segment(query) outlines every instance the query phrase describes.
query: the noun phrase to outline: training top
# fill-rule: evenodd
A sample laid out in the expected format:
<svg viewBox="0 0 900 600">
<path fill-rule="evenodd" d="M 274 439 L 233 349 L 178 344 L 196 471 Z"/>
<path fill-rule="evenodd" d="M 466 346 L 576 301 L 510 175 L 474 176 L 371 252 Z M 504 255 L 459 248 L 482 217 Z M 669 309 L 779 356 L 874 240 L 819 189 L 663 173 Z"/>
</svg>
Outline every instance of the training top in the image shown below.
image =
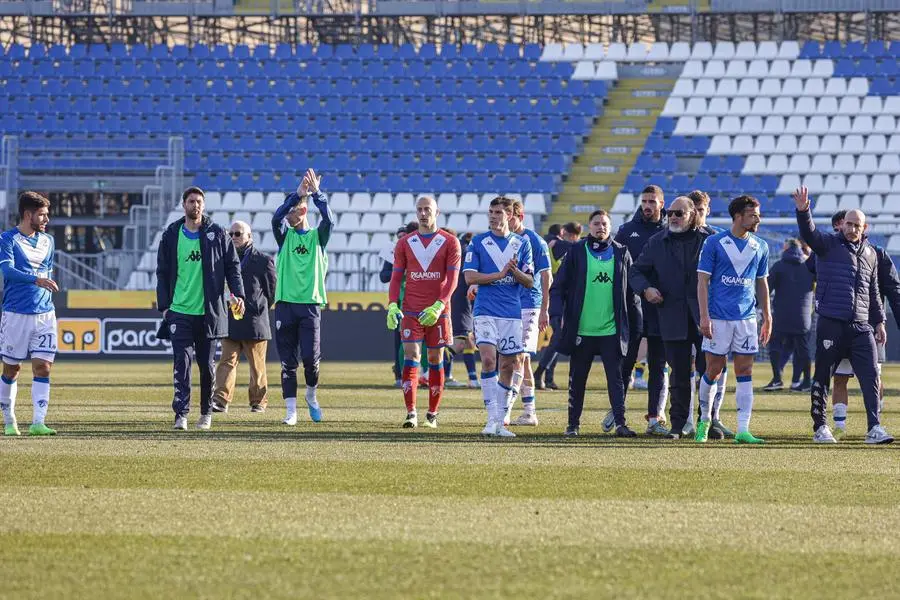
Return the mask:
<svg viewBox="0 0 900 600">
<path fill-rule="evenodd" d="M 399 240 L 395 246 L 393 254 L 393 270 L 389 290 L 389 302 L 399 302 L 402 294 L 402 309 L 407 316 L 416 316 L 424 309 L 432 305 L 439 300 L 444 303 L 444 314 L 450 311 L 450 298 L 457 284 L 461 258 L 459 241 L 452 235 L 442 230 L 432 234 L 412 233 Z M 405 278 L 405 293 L 400 289 Z"/>
<path fill-rule="evenodd" d="M 474 237 L 467 248 L 464 267 L 464 271 L 472 271 L 484 274 L 493 274 L 501 272 L 507 263 L 515 258 L 519 269 L 527 274 L 533 274 L 534 268 L 530 241 L 525 237 L 511 232 L 505 237 L 500 237 L 489 231 Z M 505 277 L 488 285 L 480 285 L 474 304 L 473 316 L 489 316 L 513 319 L 521 319 L 521 286 L 510 272 Z"/>
<path fill-rule="evenodd" d="M 202 259 L 200 244 L 201 231 L 192 232 L 182 225 L 177 242 L 177 271 L 175 287 L 172 303 L 170 307 L 171 310 L 182 314 L 199 316 L 205 314 L 205 298 L 203 282 Z"/>
<path fill-rule="evenodd" d="M 53 268 L 53 260 L 55 245 L 53 237 L 47 233 L 37 232 L 31 236 L 25 236 L 16 227 L 0 234 L 0 269 L 4 277 L 3 312 L 24 314 L 40 314 L 53 311 L 52 295 L 50 291 L 37 286 L 34 281 L 39 278 L 50 278 Z"/>
<path fill-rule="evenodd" d="M 764 240 L 750 233 L 748 239 L 739 239 L 732 235 L 730 231 L 723 231 L 707 238 L 701 250 L 697 272 L 710 275 L 709 292 L 709 314 L 711 319 L 737 321 L 755 318 L 756 298 L 756 279 L 768 277 L 768 247 Z"/>
<path fill-rule="evenodd" d="M 521 287 L 521 302 L 523 310 L 528 310 L 539 309 L 541 306 L 543 293 L 540 276 L 543 271 L 551 270 L 551 265 L 549 248 L 544 239 L 533 230 L 525 228 L 521 235 L 527 237 L 531 245 L 533 255 L 534 271 L 534 284 L 532 288 Z"/>
<path fill-rule="evenodd" d="M 279 248 L 277 255 L 277 276 L 275 302 L 323 305 L 327 303 L 325 283 L 328 265 L 328 259 L 325 249 L 329 239 L 334 219 L 330 208 L 323 193 L 319 192 L 312 195 L 313 202 L 320 212 L 321 220 L 317 228 L 308 230 L 288 228 L 282 221 L 290 210 L 299 203 L 300 197 L 295 193 L 289 194 L 282 205 L 273 215 L 273 229 Z"/>
</svg>

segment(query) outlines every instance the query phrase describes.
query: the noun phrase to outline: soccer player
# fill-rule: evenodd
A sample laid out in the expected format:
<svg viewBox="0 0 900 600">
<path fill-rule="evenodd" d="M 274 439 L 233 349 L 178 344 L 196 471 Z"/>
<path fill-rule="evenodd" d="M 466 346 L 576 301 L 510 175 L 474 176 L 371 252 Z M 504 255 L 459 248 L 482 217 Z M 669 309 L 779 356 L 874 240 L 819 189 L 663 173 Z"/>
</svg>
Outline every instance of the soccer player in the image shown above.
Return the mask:
<svg viewBox="0 0 900 600">
<path fill-rule="evenodd" d="M 182 193 L 182 206 L 185 216 L 166 227 L 160 242 L 157 259 L 157 308 L 163 313 L 163 320 L 157 334 L 158 339 L 170 339 L 172 344 L 174 392 L 172 406 L 175 417 L 174 430 L 186 430 L 191 400 L 191 367 L 195 357 L 200 371 L 200 417 L 197 423 L 197 429 L 210 430 L 212 421 L 211 401 L 213 389 L 215 340 L 228 337 L 228 308 L 225 301 L 225 282 L 234 298 L 235 311 L 242 315 L 244 311 L 244 291 L 239 258 L 230 238 L 221 227 L 203 215 L 204 193 L 200 188 L 191 186 Z"/>
<path fill-rule="evenodd" d="M 535 275 L 541 280 L 530 288 L 521 287 L 521 315 L 523 331 L 522 345 L 523 349 L 521 376 L 523 377 L 521 392 L 523 407 L 523 412 L 512 424 L 519 426 L 538 426 L 538 421 L 535 409 L 535 384 L 531 364 L 531 357 L 537 354 L 538 336 L 549 324 L 549 292 L 552 281 L 550 258 L 548 245 L 536 231 L 524 227 L 524 204 L 519 200 L 514 200 L 511 215 L 508 223 L 511 231 L 528 239 L 532 249 Z M 509 404 L 503 425 L 509 424 L 515 396 Z"/>
<path fill-rule="evenodd" d="M 281 377 L 283 394 L 286 405 L 286 416 L 282 423 L 292 426 L 297 423 L 297 369 L 302 359 L 306 386 L 305 397 L 310 417 L 314 423 L 322 420 L 322 413 L 316 395 L 319 378 L 320 344 L 320 307 L 327 302 L 325 283 L 328 262 L 326 248 L 334 222 L 333 214 L 320 187 L 321 178 L 310 168 L 306 173 L 297 191 L 288 195 L 283 203 L 273 215 L 272 225 L 278 247 L 275 320 L 276 328 L 276 344 L 282 367 Z M 322 220 L 316 229 L 310 229 L 308 218 L 310 194 Z"/>
<path fill-rule="evenodd" d="M 717 381 L 712 407 L 712 424 L 709 431 L 709 439 L 733 438 L 735 434 L 720 421 L 720 409 L 724 399 L 724 395 L 727 385 L 728 369 L 727 360 L 721 375 Z M 693 203 L 698 216 L 699 228 L 707 232 L 709 236 L 721 233 L 724 229 L 707 223 L 707 218 L 710 213 L 710 197 L 706 192 L 699 190 L 694 190 L 687 196 Z M 694 418 L 694 398 L 698 389 L 692 380 L 691 393 L 690 420 L 685 430 L 686 435 L 695 435 Z"/>
<path fill-rule="evenodd" d="M 534 284 L 531 245 L 527 238 L 510 232 L 508 222 L 512 212 L 512 199 L 499 196 L 491 201 L 488 214 L 490 230 L 474 237 L 466 252 L 464 271 L 467 284 L 479 286 L 473 310 L 475 335 L 482 362 L 481 389 L 488 415 L 487 423 L 481 434 L 491 436 L 516 437 L 503 425 L 507 404 L 511 402 L 518 383 L 514 381 L 520 369 L 522 352 L 521 287 L 531 288 Z M 498 377 L 498 353 L 500 373 Z"/>
<path fill-rule="evenodd" d="M 768 343 L 772 327 L 769 302 L 768 275 L 768 247 L 765 241 L 754 235 L 761 222 L 758 199 L 743 194 L 730 202 L 728 211 L 732 219 L 732 229 L 708 237 L 704 242 L 698 266 L 698 298 L 700 310 L 700 330 L 704 338 L 702 348 L 706 356 L 706 370 L 701 380 L 699 395 L 701 418 L 697 425 L 695 441 L 707 442 L 711 421 L 712 405 L 715 383 L 722 372 L 729 352 L 733 352 L 735 374 L 737 379 L 736 400 L 738 415 L 738 427 L 734 438 L 737 443 L 759 444 L 764 441 L 753 436 L 749 430 L 753 401 L 752 372 L 753 362 L 760 346 Z M 757 303 L 762 311 L 761 329 L 757 335 L 756 311 Z"/>
<path fill-rule="evenodd" d="M 57 349 L 57 324 L 51 293 L 59 291 L 58 285 L 50 278 L 53 268 L 54 238 L 45 232 L 49 219 L 49 200 L 36 192 L 27 191 L 20 194 L 18 201 L 19 224 L 0 235 L 0 267 L 4 282 L 2 313 L 0 320 L 0 350 L 2 354 L 3 370 L 0 379 L 0 403 L 7 437 L 20 435 L 15 415 L 17 380 L 21 363 L 30 355 L 32 364 L 33 380 L 31 391 L 33 407 L 32 423 L 28 430 L 29 435 L 54 435 L 56 431 L 46 426 L 45 421 L 50 395 L 50 372 Z"/>
<path fill-rule="evenodd" d="M 403 429 L 418 427 L 416 395 L 419 380 L 420 344 L 424 341 L 428 358 L 429 407 L 424 424 L 432 428 L 437 428 L 437 418 L 444 385 L 443 357 L 444 349 L 452 343 L 453 332 L 449 316 L 450 298 L 456 288 L 461 259 L 459 243 L 455 236 L 437 228 L 438 207 L 433 197 L 423 196 L 416 201 L 416 211 L 419 224 L 418 230 L 402 238 L 394 248 L 394 266 L 390 283 L 387 328 L 394 331 L 399 323 L 404 352 L 404 364 L 402 372 L 402 389 L 408 415 L 402 424 Z M 399 306 L 402 281 L 407 281 L 401 307 Z"/>
</svg>

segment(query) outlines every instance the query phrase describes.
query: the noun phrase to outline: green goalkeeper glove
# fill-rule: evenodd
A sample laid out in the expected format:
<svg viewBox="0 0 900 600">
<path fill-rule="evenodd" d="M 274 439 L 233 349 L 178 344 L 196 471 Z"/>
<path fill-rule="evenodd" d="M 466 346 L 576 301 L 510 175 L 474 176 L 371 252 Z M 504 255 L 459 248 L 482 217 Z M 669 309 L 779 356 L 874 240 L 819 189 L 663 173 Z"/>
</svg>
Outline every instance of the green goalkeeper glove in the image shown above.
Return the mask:
<svg viewBox="0 0 900 600">
<path fill-rule="evenodd" d="M 419 322 L 424 326 L 429 327 L 434 325 L 443 311 L 444 307 L 444 303 L 440 301 L 436 301 L 436 302 L 419 313 L 418 318 Z"/>
<path fill-rule="evenodd" d="M 387 328 L 390 330 L 395 330 L 398 326 L 399 322 L 403 315 L 402 311 L 398 306 L 396 302 L 393 302 L 388 305 L 387 320 Z"/>
</svg>

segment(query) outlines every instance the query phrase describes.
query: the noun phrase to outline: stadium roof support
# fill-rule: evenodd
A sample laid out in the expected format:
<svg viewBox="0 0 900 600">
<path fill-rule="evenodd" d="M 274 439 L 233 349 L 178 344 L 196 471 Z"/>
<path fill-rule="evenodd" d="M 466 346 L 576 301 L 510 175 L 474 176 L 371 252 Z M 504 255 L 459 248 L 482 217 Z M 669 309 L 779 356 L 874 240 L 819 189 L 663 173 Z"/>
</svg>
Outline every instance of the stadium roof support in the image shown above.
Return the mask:
<svg viewBox="0 0 900 600">
<path fill-rule="evenodd" d="M 385 44 L 417 43 L 527 43 L 572 42 L 589 43 L 674 41 L 755 41 L 793 39 L 845 40 L 900 39 L 900 0 L 835 0 L 825 3 L 808 0 L 759 0 L 751 3 L 735 0 L 712 0 L 712 10 L 699 10 L 696 4 L 671 11 L 648 12 L 644 0 L 617 2 L 517 2 L 354 0 L 252 0 L 255 4 L 217 0 L 175 2 L 130 0 L 72 0 L 66 3 L 28 0 L 21 2 L 4 2 L 0 8 L 0 44 L 61 43 L 195 44 L 358 43 Z M 828 11 L 815 10 L 827 4 Z"/>
</svg>

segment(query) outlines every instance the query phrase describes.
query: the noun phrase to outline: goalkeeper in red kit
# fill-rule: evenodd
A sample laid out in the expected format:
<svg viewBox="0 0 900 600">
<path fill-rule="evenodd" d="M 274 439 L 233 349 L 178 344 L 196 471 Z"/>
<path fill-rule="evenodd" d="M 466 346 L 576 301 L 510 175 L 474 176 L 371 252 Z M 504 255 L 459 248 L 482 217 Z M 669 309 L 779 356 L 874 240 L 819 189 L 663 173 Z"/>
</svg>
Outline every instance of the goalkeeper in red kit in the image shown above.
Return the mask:
<svg viewBox="0 0 900 600">
<path fill-rule="evenodd" d="M 393 270 L 390 283 L 387 329 L 395 330 L 399 322 L 404 352 L 404 365 L 402 371 L 402 389 L 408 415 L 401 426 L 408 429 L 417 427 L 416 393 L 419 379 L 420 343 L 425 342 L 428 360 L 429 407 L 424 425 L 436 429 L 438 411 L 444 386 L 443 353 L 446 346 L 452 345 L 453 334 L 449 312 L 450 297 L 456 288 L 461 261 L 460 243 L 454 236 L 437 228 L 438 207 L 433 197 L 423 196 L 417 200 L 416 209 L 419 228 L 398 241 L 394 249 Z M 405 289 L 402 308 L 398 304 L 404 279 Z"/>
</svg>

